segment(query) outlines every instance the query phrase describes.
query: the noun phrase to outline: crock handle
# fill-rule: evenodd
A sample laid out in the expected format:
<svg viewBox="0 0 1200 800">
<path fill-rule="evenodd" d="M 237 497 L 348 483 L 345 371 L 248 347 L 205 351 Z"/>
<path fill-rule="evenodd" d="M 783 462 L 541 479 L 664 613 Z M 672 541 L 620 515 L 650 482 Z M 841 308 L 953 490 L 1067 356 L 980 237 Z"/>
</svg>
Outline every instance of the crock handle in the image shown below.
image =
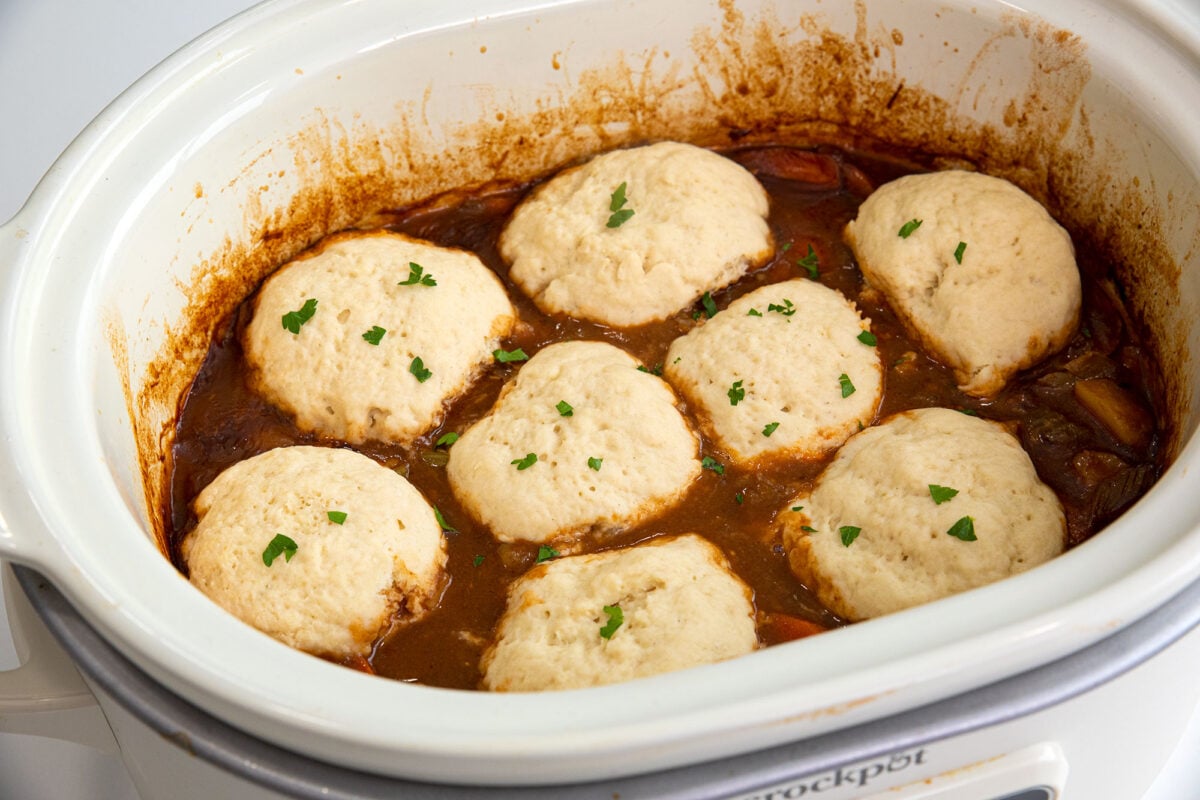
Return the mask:
<svg viewBox="0 0 1200 800">
<path fill-rule="evenodd" d="M 66 654 L 38 618 L 7 563 L 0 562 L 0 581 L 3 585 L 4 602 L 20 666 L 0 673 L 0 732 L 50 737 L 91 747 L 113 755 L 120 753 L 117 743 L 95 699 Z"/>
<path fill-rule="evenodd" d="M 0 395 L 0 436 L 4 436 L 4 446 L 0 446 L 0 563 L 6 560 L 38 567 L 44 566 L 42 539 L 39 526 L 32 523 L 36 515 L 19 476 L 19 468 L 15 462 L 8 431 L 20 429 L 20 423 L 10 416 L 14 414 L 7 395 Z M 34 234 L 26 223 L 27 217 L 24 209 L 0 227 L 0 341 L 5 341 L 10 332 L 7 326 L 12 324 L 10 304 L 17 293 L 14 284 L 21 270 L 21 264 Z M 12 369 L 8 353 L 0 350 L 0 384 L 11 379 Z M 0 699 L 0 713 L 4 707 Z"/>
</svg>

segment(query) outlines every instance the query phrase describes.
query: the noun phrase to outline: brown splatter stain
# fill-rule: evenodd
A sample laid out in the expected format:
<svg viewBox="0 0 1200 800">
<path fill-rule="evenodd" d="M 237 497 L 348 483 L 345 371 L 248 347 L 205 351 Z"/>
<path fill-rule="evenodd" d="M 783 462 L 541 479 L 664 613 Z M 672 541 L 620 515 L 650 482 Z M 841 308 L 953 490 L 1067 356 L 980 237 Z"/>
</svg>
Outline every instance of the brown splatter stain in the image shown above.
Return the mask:
<svg viewBox="0 0 1200 800">
<path fill-rule="evenodd" d="M 252 178 L 254 162 L 273 149 L 267 145 L 223 191 L 244 196 L 245 222 L 242 234 L 197 263 L 183 289 L 189 302 L 184 316 L 168 326 L 163 348 L 136 383 L 134 425 L 153 521 L 161 520 L 167 497 L 167 464 L 176 413 L 219 322 L 275 268 L 332 231 L 367 223 L 376 211 L 403 206 L 456 189 L 525 181 L 600 150 L 669 138 L 710 146 L 772 141 L 864 147 L 886 146 L 941 156 L 941 164 L 965 166 L 1009 178 L 1038 198 L 1069 228 L 1087 231 L 1118 263 L 1141 266 L 1126 275 L 1133 306 L 1160 343 L 1176 342 L 1157 354 L 1168 375 L 1167 398 L 1179 414 L 1190 406 L 1190 395 L 1181 378 L 1187 359 L 1184 310 L 1164 308 L 1176 294 L 1180 273 L 1163 241 L 1164 210 L 1151 205 L 1146 192 L 1113 177 L 1122 171 L 1106 168 L 1116 154 L 1093 140 L 1081 97 L 1091 75 L 1083 43 L 1075 35 L 1012 13 L 976 55 L 957 94 L 942 97 L 905 81 L 896 68 L 897 49 L 906 40 L 902 30 L 870 27 L 866 2 L 856 2 L 853 33 L 835 32 L 813 13 L 784 18 L 772 10 L 750 19 L 730 0 L 722 0 L 720 23 L 693 31 L 690 61 L 653 49 L 635 54 L 613 53 L 605 63 L 587 65 L 575 75 L 563 68 L 570 41 L 554 52 L 550 63 L 562 84 L 519 110 L 500 89 L 479 95 L 479 118 L 437 128 L 429 120 L 430 86 L 422 99 L 398 103 L 402 121 L 387 127 L 325 115 L 274 147 L 287 147 L 302 189 L 280 204 Z M 980 123 L 970 113 L 976 100 L 968 88 L 996 47 L 1013 40 L 1029 47 L 1029 78 L 995 123 Z M 122 331 L 111 331 L 115 352 L 123 352 Z"/>
</svg>

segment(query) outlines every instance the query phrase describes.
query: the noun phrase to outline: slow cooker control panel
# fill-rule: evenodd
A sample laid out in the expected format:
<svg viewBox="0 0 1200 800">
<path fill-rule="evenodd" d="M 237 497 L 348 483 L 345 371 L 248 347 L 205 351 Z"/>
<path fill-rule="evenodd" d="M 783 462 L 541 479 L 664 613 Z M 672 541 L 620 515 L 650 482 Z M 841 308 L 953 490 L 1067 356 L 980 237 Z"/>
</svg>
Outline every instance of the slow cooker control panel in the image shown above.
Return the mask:
<svg viewBox="0 0 1200 800">
<path fill-rule="evenodd" d="M 729 800 L 787 800 L 812 797 L 826 800 L 1061 800 L 1068 772 L 1067 760 L 1060 746 L 1053 743 L 1043 743 L 992 758 L 939 771 L 938 759 L 926 748 L 901 752 L 767 787 Z"/>
</svg>

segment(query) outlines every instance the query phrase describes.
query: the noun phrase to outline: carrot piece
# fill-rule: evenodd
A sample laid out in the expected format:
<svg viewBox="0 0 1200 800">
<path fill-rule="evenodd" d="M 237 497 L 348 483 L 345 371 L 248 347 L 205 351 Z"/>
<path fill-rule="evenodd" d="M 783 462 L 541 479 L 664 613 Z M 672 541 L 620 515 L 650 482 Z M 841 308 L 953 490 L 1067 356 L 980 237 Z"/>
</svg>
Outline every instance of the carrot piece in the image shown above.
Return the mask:
<svg viewBox="0 0 1200 800">
<path fill-rule="evenodd" d="M 767 613 L 763 615 L 762 623 L 772 641 L 779 642 L 792 641 L 825 632 L 827 628 L 820 624 L 809 620 L 794 616 L 780 613 Z"/>
</svg>

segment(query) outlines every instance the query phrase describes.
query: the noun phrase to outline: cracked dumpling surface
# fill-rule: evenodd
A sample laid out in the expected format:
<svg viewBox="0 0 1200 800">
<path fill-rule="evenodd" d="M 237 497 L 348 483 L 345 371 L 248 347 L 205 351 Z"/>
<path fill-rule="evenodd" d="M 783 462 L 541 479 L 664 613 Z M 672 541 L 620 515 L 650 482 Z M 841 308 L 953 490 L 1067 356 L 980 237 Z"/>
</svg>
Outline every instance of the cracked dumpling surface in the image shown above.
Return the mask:
<svg viewBox="0 0 1200 800">
<path fill-rule="evenodd" d="M 612 683 L 724 660 L 752 652 L 758 645 L 751 591 L 733 572 L 721 551 L 698 535 L 686 534 L 649 541 L 623 549 L 559 558 L 536 566 L 510 586 L 506 610 L 499 624 L 496 640 L 482 658 L 483 688 L 498 691 L 534 691 L 576 688 Z"/>
<path fill-rule="evenodd" d="M 569 541 L 588 531 L 614 529 L 655 516 L 678 501 L 700 473 L 699 440 L 679 409 L 677 397 L 662 379 L 639 369 L 639 361 L 615 346 L 600 342 L 577 341 L 554 344 L 534 354 L 505 386 L 489 413 L 465 431 L 450 450 L 447 468 L 451 488 L 468 513 L 489 527 L 498 541 Z"/>
<path fill-rule="evenodd" d="M 199 494 L 192 505 L 198 521 L 181 545 L 191 583 L 239 619 L 291 646 L 323 656 L 367 655 L 377 637 L 396 619 L 417 619 L 436 604 L 446 563 L 445 543 L 432 507 L 403 476 L 349 449 L 293 446 L 268 451 L 228 467 Z M 280 550 L 268 567 L 263 556 L 278 533 L 295 543 L 294 551 Z"/>
<path fill-rule="evenodd" d="M 448 402 L 465 391 L 493 358 L 492 353 L 516 323 L 516 314 L 498 278 L 471 252 L 437 246 L 396 233 L 378 231 L 336 234 L 267 278 L 254 301 L 254 315 L 243 336 L 254 389 L 292 416 L 300 428 L 355 444 L 372 440 L 405 444 L 441 422 Z"/>
<path fill-rule="evenodd" d="M 516 208 L 499 240 L 500 255 L 511 265 L 510 276 L 546 313 L 560 313 L 616 326 L 632 326 L 666 318 L 698 299 L 704 293 L 727 285 L 772 256 L 774 245 L 767 222 L 768 195 L 751 173 L 733 161 L 708 150 L 677 142 L 660 143 L 602 154 L 577 167 L 567 168 L 541 186 Z M 628 218 L 610 227 L 620 213 Z"/>
<path fill-rule="evenodd" d="M 777 516 L 793 573 L 834 613 L 850 622 L 887 614 L 987 584 L 1030 569 L 1063 552 L 1067 528 L 1063 509 L 1055 494 L 1039 478 L 1019 441 L 1000 424 L 941 407 L 901 412 L 849 439 L 808 491 L 795 497 Z"/>
<path fill-rule="evenodd" d="M 1064 346 L 1077 326 L 1081 304 L 1081 283 L 1070 236 L 1037 201 L 1005 179 L 971 172 L 954 170 L 901 177 L 880 187 L 861 205 L 856 219 L 848 224 L 844 233 L 869 284 L 882 291 L 907 327 L 938 359 L 952 368 L 961 389 L 974 396 L 990 396 L 1000 391 L 1011 376 Z"/>
</svg>

